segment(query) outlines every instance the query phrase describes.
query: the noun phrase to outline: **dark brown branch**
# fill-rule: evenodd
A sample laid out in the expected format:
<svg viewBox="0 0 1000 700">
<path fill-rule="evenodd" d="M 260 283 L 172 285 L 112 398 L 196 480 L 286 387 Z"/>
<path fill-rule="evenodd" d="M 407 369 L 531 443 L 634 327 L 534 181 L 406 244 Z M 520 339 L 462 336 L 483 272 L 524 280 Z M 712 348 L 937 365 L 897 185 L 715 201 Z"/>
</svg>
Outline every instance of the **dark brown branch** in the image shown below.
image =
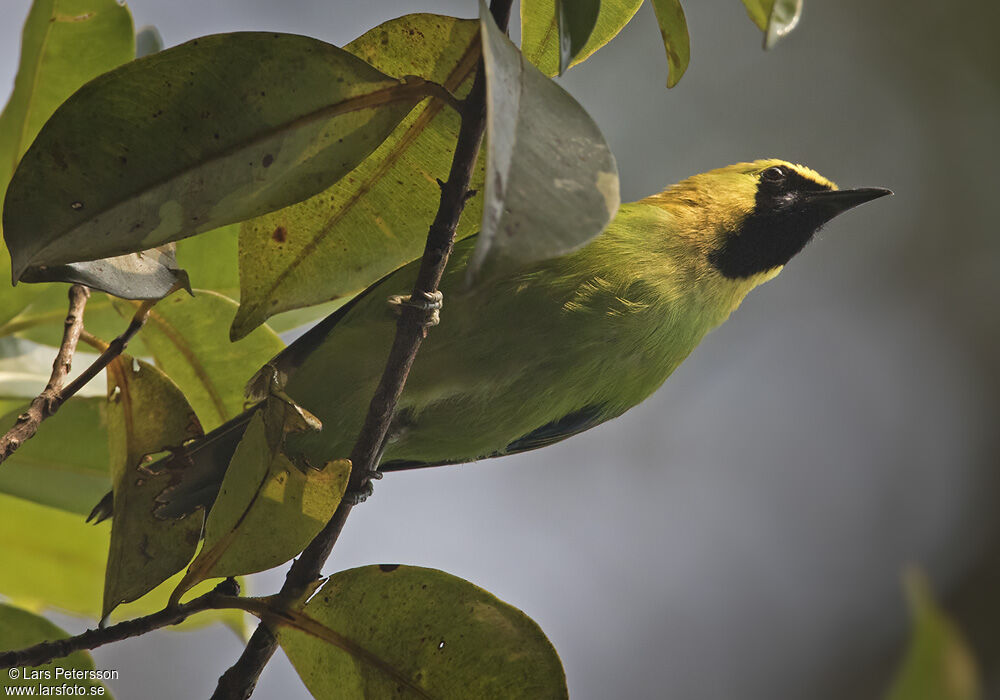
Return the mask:
<svg viewBox="0 0 1000 700">
<path fill-rule="evenodd" d="M 63 400 L 76 393 L 125 350 L 129 342 L 142 328 L 145 324 L 152 308 L 158 300 L 145 300 L 137 309 L 126 330 L 107 345 L 100 356 L 72 382 L 65 388 Z M 94 339 L 94 344 L 103 344 Z M 85 335 L 92 340 L 93 336 Z"/>
<path fill-rule="evenodd" d="M 468 196 L 469 186 L 485 128 L 486 90 L 484 69 L 481 60 L 472 88 L 462 107 L 462 121 L 447 182 L 442 183 L 438 211 L 430 227 L 418 275 L 411 294 L 411 299 L 422 299 L 437 291 L 454 243 L 455 232 Z M 384 372 L 371 403 L 362 429 L 351 454 L 352 468 L 348 489 L 350 493 L 364 490 L 377 466 L 395 407 L 427 329 L 427 312 L 410 305 L 402 305 L 396 334 Z M 276 599 L 285 605 L 296 603 L 317 579 L 354 506 L 346 500 L 341 502 L 333 517 L 291 566 L 283 586 Z M 277 641 L 265 623 L 258 626 L 238 661 L 220 677 L 213 700 L 244 700 L 252 694 L 260 674 L 276 649 Z M 512 0 L 492 0 L 490 9 L 498 25 L 505 30 L 509 20 Z"/>
<path fill-rule="evenodd" d="M 0 652 L 0 669 L 15 667 L 27 667 L 40 665 L 82 650 L 91 650 L 110 643 L 141 635 L 160 628 L 179 624 L 195 613 L 216 609 L 238 609 L 247 611 L 259 616 L 266 616 L 268 608 L 266 599 L 242 598 L 232 594 L 231 585 L 227 580 L 213 590 L 187 603 L 165 609 L 155 613 L 123 622 L 104 628 L 90 629 L 73 637 L 40 643 L 30 647 L 12 651 Z"/>
<path fill-rule="evenodd" d="M 26 412 L 19 416 L 16 423 L 0 440 L 0 464 L 4 461 L 26 441 L 34 436 L 42 421 L 54 414 L 69 395 L 63 388 L 63 384 L 71 369 L 72 361 L 83 327 L 83 314 L 90 292 L 84 285 L 72 285 L 69 289 L 69 308 L 66 318 L 62 341 L 55 359 L 49 381 L 39 396 L 33 399 Z"/>
</svg>

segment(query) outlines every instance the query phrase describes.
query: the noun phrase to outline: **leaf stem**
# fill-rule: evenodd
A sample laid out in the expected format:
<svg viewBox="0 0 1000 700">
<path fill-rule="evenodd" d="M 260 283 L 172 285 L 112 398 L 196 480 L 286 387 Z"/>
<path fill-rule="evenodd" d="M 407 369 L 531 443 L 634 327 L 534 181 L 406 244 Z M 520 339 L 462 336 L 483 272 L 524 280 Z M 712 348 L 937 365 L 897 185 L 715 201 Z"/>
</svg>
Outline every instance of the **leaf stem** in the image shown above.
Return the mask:
<svg viewBox="0 0 1000 700">
<path fill-rule="evenodd" d="M 481 59 L 472 88 L 460 110 L 462 119 L 448 179 L 441 188 L 438 212 L 430 227 L 419 271 L 411 295 L 412 299 L 426 299 L 437 290 L 454 243 L 455 232 L 463 209 L 485 129 L 485 75 Z M 351 455 L 352 468 L 347 492 L 359 492 L 366 488 L 377 467 L 393 413 L 418 350 L 428 330 L 426 312 L 412 305 L 404 305 L 401 310 L 396 334 L 384 372 L 369 407 L 365 421 Z M 295 604 L 310 591 L 340 534 L 353 505 L 345 498 L 327 524 L 290 567 L 281 590 L 275 597 L 276 603 L 287 607 Z M 240 658 L 220 678 L 212 700 L 244 700 L 250 697 L 262 671 L 276 649 L 277 641 L 266 623 L 261 623 L 253 634 Z M 512 0 L 492 0 L 490 10 L 499 27 L 505 30 L 509 22 Z"/>
</svg>

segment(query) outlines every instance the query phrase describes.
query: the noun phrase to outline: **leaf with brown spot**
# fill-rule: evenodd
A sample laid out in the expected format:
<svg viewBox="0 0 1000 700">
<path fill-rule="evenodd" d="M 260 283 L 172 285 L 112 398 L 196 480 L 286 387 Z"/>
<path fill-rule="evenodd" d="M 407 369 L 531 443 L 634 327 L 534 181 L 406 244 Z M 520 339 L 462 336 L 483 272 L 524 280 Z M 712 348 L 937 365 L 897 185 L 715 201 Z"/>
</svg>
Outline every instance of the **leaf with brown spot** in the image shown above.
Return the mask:
<svg viewBox="0 0 1000 700">
<path fill-rule="evenodd" d="M 353 295 L 375 280 L 419 256 L 436 211 L 439 191 L 436 179 L 447 177 L 460 121 L 455 111 L 438 100 L 427 100 L 412 111 L 370 157 L 332 187 L 303 202 L 244 223 L 240 235 L 240 308 L 231 330 L 232 338 L 239 338 L 275 314 Z M 459 97 L 466 95 L 480 53 L 476 22 L 423 13 L 400 17 L 370 30 L 344 48 L 392 76 L 417 75 L 443 85 Z M 470 200 L 458 230 L 459 238 L 475 233 L 481 207 L 481 195 Z M 482 191 L 482 172 L 477 169 L 471 188 Z"/>
<path fill-rule="evenodd" d="M 12 178 L 4 206 L 4 234 L 12 256 L 13 277 L 18 280 L 29 267 L 58 265 L 136 252 L 259 215 L 302 200 L 332 184 L 370 154 L 418 102 L 432 92 L 421 80 L 395 80 L 339 48 L 304 36 L 259 32 L 239 32 L 203 37 L 126 64 L 87 83 L 57 109 L 23 157 Z M 269 167 L 261 167 L 265 156 L 271 156 Z"/>
<path fill-rule="evenodd" d="M 441 571 L 405 565 L 387 568 L 372 565 L 335 573 L 291 620 L 273 619 L 279 642 L 314 698 L 361 697 L 379 700 L 403 697 L 461 698 L 474 697 L 483 700 L 506 700 L 510 698 L 567 698 L 568 694 L 560 658 L 540 628 L 522 612 L 471 583 Z"/>
<path fill-rule="evenodd" d="M 153 454 L 181 447 L 186 441 L 203 435 L 197 418 L 177 386 L 155 367 L 123 354 L 108 365 L 108 399 L 107 408 L 114 504 L 110 545 L 106 571 L 102 617 L 107 617 L 119 604 L 135 600 L 152 590 L 188 563 L 196 550 L 202 526 L 202 516 L 199 512 L 183 520 L 161 520 L 153 515 L 156 498 L 178 475 L 167 472 L 156 473 L 147 469 Z"/>
</svg>

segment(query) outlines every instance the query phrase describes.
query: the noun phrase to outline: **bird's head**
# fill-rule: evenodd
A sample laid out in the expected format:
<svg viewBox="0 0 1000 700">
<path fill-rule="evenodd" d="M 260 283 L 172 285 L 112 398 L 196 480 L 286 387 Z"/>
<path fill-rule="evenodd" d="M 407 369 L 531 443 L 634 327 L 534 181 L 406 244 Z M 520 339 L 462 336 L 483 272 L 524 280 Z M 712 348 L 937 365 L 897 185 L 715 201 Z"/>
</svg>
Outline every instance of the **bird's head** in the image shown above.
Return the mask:
<svg viewBox="0 0 1000 700">
<path fill-rule="evenodd" d="M 864 188 L 841 190 L 832 182 L 809 168 L 776 159 L 737 164 L 691 177 L 652 199 L 687 219 L 686 227 L 698 249 L 713 269 L 727 279 L 738 280 L 772 276 L 798 252 L 826 222 L 851 208 L 892 192 L 882 188 Z"/>
</svg>

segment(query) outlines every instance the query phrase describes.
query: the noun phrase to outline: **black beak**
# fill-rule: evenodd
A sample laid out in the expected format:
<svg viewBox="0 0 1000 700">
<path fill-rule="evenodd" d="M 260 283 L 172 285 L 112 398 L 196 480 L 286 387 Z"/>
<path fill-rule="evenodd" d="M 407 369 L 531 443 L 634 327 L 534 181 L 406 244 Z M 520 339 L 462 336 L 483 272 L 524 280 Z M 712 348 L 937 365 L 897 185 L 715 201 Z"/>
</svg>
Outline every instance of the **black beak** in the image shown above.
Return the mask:
<svg viewBox="0 0 1000 700">
<path fill-rule="evenodd" d="M 805 193 L 803 198 L 810 208 L 813 208 L 827 221 L 844 212 L 855 207 L 881 197 L 894 194 L 890 190 L 883 188 L 858 188 L 845 190 L 829 190 Z"/>
</svg>

